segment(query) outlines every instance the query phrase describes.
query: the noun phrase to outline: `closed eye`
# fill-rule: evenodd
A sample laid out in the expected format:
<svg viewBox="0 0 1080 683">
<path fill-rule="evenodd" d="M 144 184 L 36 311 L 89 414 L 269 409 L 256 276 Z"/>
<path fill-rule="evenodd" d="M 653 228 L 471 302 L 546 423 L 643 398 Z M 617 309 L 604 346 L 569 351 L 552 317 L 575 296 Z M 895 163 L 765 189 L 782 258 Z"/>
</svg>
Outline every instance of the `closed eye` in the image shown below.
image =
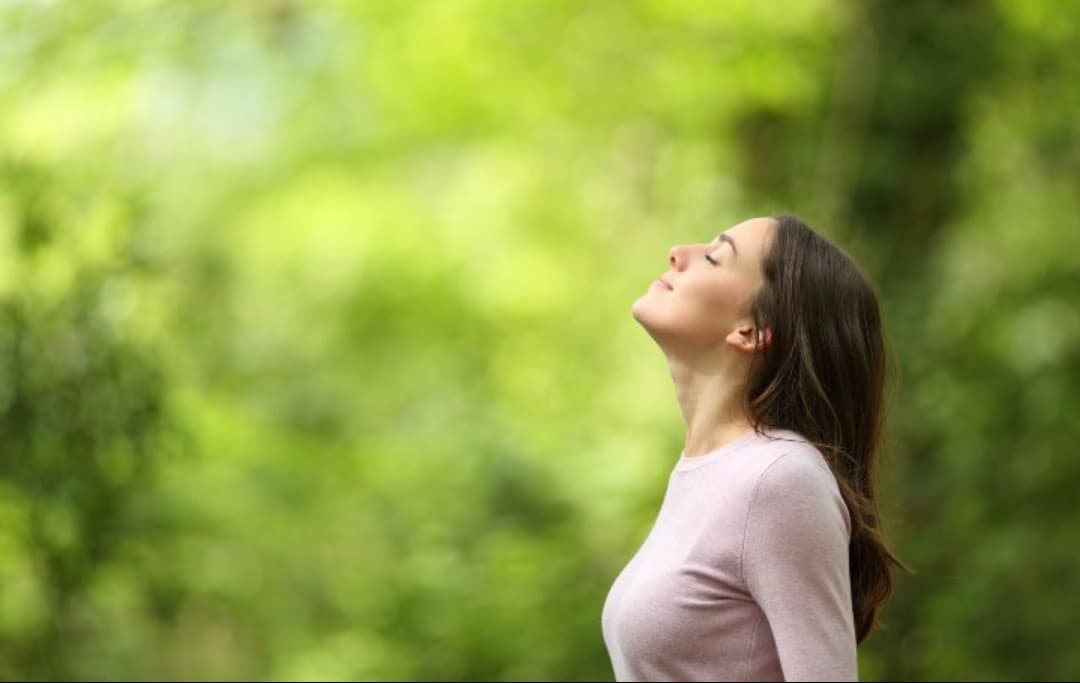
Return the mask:
<svg viewBox="0 0 1080 683">
<path fill-rule="evenodd" d="M 715 266 L 718 265 L 718 262 L 712 258 L 708 253 L 704 254 L 705 259 Z"/>
</svg>

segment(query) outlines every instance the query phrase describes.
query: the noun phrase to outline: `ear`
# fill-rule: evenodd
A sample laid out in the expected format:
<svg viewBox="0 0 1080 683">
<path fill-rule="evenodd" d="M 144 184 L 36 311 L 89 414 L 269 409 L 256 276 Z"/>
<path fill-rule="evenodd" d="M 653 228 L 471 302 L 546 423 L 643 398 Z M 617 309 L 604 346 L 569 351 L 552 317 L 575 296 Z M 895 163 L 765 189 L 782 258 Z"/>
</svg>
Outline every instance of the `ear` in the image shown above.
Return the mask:
<svg viewBox="0 0 1080 683">
<path fill-rule="evenodd" d="M 737 350 L 746 353 L 752 353 L 758 348 L 763 349 L 772 345 L 772 333 L 769 327 L 758 329 L 749 323 L 742 323 L 727 336 L 725 341 Z"/>
</svg>

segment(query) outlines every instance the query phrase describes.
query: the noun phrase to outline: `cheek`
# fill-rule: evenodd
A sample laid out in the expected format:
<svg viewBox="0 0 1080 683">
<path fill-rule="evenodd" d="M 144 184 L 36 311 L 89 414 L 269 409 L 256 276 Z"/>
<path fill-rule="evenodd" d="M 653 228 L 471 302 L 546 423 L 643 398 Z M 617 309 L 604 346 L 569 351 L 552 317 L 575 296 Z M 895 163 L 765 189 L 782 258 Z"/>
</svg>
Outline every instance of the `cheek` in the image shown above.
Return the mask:
<svg viewBox="0 0 1080 683">
<path fill-rule="evenodd" d="M 691 287 L 685 293 L 688 301 L 705 316 L 711 319 L 722 319 L 726 321 L 736 316 L 743 304 L 746 293 L 746 288 L 740 280 L 734 276 L 718 275 L 709 279 L 690 283 Z"/>
</svg>

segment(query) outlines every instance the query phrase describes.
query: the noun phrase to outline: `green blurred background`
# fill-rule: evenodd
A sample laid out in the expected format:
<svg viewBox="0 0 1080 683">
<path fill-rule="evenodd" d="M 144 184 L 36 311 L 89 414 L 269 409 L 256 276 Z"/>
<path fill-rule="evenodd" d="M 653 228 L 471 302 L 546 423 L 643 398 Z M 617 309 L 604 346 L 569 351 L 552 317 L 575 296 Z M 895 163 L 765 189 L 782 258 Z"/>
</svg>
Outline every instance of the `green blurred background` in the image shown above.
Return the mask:
<svg viewBox="0 0 1080 683">
<path fill-rule="evenodd" d="M 663 356 L 630 316 L 630 305 L 664 269 L 672 243 L 704 240 L 749 216 L 795 211 L 861 262 L 879 287 L 895 367 L 882 479 L 883 523 L 900 556 L 915 568 L 882 616 L 888 625 L 859 651 L 863 679 L 1051 679 L 1077 676 L 1080 622 L 1080 311 L 1080 4 L 1045 1 L 923 2 L 644 0 L 206 1 L 6 0 L 0 3 L 0 678 L 551 680 L 612 679 L 599 625 L 603 597 L 653 521 L 684 430 Z"/>
</svg>

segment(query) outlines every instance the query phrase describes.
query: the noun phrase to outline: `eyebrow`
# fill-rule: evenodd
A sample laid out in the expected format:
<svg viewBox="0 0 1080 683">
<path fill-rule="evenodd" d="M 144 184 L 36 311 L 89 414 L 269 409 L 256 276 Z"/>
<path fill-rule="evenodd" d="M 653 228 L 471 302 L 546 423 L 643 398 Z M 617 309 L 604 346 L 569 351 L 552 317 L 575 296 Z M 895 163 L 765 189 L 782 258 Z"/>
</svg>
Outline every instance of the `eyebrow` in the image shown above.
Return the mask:
<svg viewBox="0 0 1080 683">
<path fill-rule="evenodd" d="M 730 244 L 736 258 L 738 257 L 738 252 L 735 244 L 733 240 L 725 233 L 721 233 L 713 240 L 718 239 L 722 242 L 726 242 Z"/>
</svg>

